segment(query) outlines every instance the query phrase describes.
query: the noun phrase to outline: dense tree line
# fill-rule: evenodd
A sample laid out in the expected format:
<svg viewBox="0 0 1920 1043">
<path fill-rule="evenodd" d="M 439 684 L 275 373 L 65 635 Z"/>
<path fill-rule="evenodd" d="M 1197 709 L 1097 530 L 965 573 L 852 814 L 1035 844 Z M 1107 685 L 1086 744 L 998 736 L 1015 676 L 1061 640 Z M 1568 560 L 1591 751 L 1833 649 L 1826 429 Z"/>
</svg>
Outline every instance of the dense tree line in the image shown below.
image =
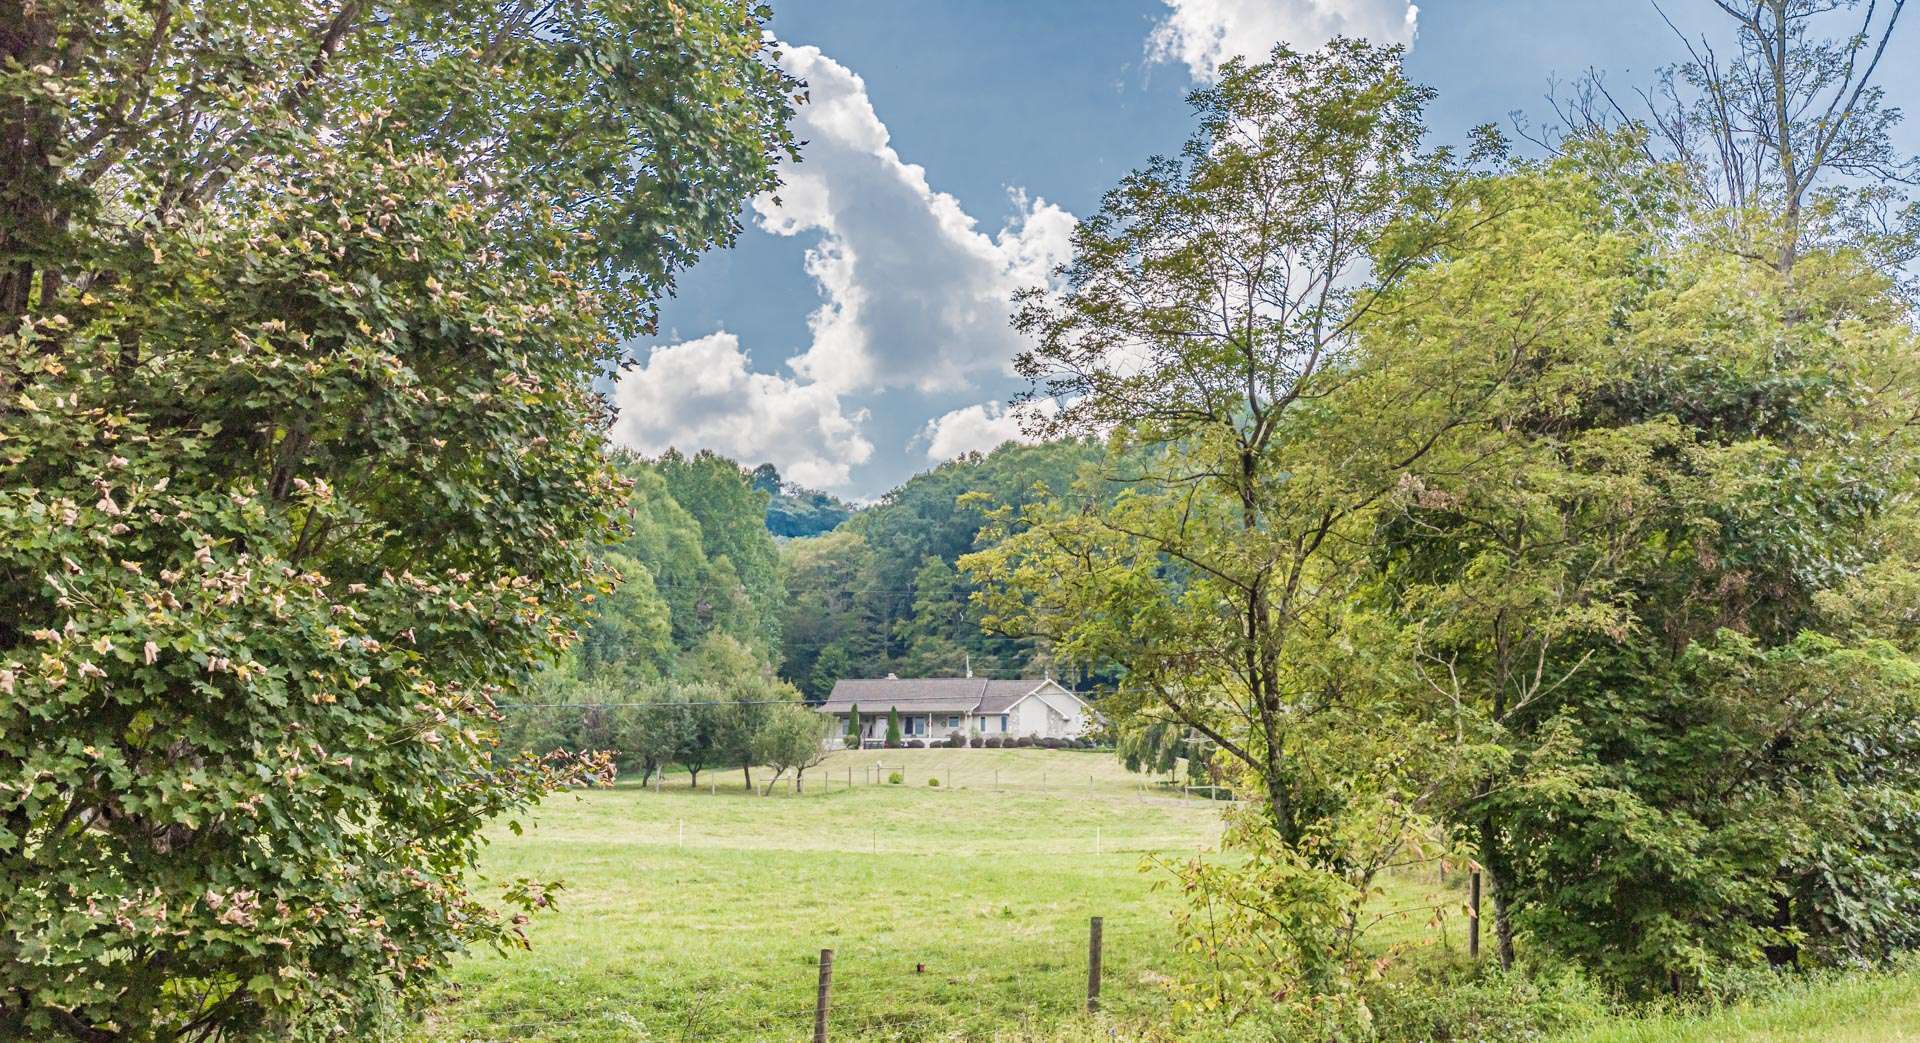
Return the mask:
<svg viewBox="0 0 1920 1043">
<path fill-rule="evenodd" d="M 1032 638 L 983 632 L 969 600 L 974 584 L 955 570 L 957 558 L 974 549 L 991 504 L 1022 504 L 1037 492 L 1066 496 L 1083 467 L 1099 457 L 1091 443 L 1063 441 L 1039 445 L 1008 444 L 988 454 L 971 454 L 914 477 L 824 536 L 785 543 L 782 550 L 790 596 L 783 629 L 781 673 L 814 700 L 823 699 L 840 677 L 959 676 L 970 666 L 979 676 L 1029 676 L 1051 665 L 1044 647 Z"/>
<path fill-rule="evenodd" d="M 774 735 L 795 736 L 782 704 L 799 702 L 799 692 L 774 677 L 785 597 L 778 552 L 765 522 L 769 496 L 735 462 L 705 451 L 689 457 L 671 451 L 656 460 L 616 453 L 616 467 L 627 488 L 620 540 L 601 547 L 590 559 L 599 577 L 577 645 L 557 663 L 531 678 L 522 701 L 506 706 L 500 755 L 609 752 L 621 769 L 638 771 L 643 779 L 673 763 L 695 774 L 714 765 L 750 769 L 762 754 L 781 753 L 780 764 L 793 758 L 766 745 Z"/>
<path fill-rule="evenodd" d="M 1869 83 L 1886 25 L 1821 41 L 1810 29 L 1833 5 L 1726 3 L 1742 47 L 1725 63 L 1708 51 L 1669 77 L 1650 118 L 1625 120 L 1595 85 L 1540 160 L 1516 160 L 1490 129 L 1465 152 L 1421 147 L 1427 90 L 1405 80 L 1397 53 L 1350 41 L 1230 66 L 1194 99 L 1201 126 L 1185 151 L 1130 174 L 1078 230 L 1064 294 L 1028 294 L 1017 323 L 1037 341 L 1021 369 L 1062 401 L 1057 432 L 1105 435 L 1112 457 L 1088 482 L 1128 481 L 1119 496 L 1037 497 L 992 513 L 983 549 L 961 559 L 991 631 L 1043 635 L 1059 657 L 1122 671 L 1112 700 L 1130 757 L 1165 760 L 1169 735 L 1200 736 L 1259 799 L 1234 815 L 1229 841 L 1246 860 L 1181 867 L 1195 945 L 1210 973 L 1190 998 L 1211 1015 L 1317 1019 L 1317 1036 L 1349 1023 L 1369 965 L 1356 944 L 1385 866 L 1460 858 L 1486 875 L 1499 964 L 1530 944 L 1630 992 L 1714 990 L 1752 964 L 1833 965 L 1888 957 L 1920 943 L 1920 671 L 1909 615 L 1920 577 L 1915 506 L 1920 344 L 1906 273 L 1920 221 L 1898 190 L 1919 168 L 1886 145 L 1896 119 Z M 1323 999 L 1278 1010 L 1260 998 L 1301 992 Z"/>
<path fill-rule="evenodd" d="M 814 536 L 830 531 L 850 517 L 854 510 L 851 505 L 828 493 L 785 482 L 772 464 L 761 464 L 751 472 L 751 481 L 755 489 L 766 493 L 769 497 L 766 513 L 766 526 L 775 536 L 786 538 Z"/>
</svg>

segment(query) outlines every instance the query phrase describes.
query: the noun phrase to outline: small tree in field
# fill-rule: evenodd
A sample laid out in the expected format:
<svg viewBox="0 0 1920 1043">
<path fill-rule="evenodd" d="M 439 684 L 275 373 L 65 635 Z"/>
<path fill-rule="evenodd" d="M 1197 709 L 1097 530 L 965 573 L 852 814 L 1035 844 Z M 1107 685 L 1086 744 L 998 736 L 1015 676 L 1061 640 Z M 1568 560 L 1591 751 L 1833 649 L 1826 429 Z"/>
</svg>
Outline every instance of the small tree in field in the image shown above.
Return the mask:
<svg viewBox="0 0 1920 1043">
<path fill-rule="evenodd" d="M 885 740 L 885 745 L 889 748 L 899 748 L 902 744 L 902 735 L 897 707 L 891 707 L 888 714 L 887 728 Z"/>
<path fill-rule="evenodd" d="M 819 713 L 797 703 L 775 706 L 758 738 L 759 759 L 776 771 L 768 786 L 769 793 L 773 782 L 790 770 L 796 776 L 796 792 L 803 791 L 804 770 L 818 764 L 827 756 L 826 739 L 831 727 L 831 721 Z"/>
</svg>

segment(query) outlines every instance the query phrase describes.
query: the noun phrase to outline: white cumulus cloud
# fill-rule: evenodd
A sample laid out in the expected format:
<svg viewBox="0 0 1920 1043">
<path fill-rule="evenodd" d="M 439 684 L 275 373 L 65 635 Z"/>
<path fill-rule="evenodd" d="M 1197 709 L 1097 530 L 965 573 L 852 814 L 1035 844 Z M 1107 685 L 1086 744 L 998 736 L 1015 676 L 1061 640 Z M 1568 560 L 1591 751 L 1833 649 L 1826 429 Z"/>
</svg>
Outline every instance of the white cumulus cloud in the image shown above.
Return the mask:
<svg viewBox="0 0 1920 1043">
<path fill-rule="evenodd" d="M 1398 43 L 1411 45 L 1417 32 L 1418 7 L 1407 0 L 1164 0 L 1170 12 L 1156 25 L 1148 39 L 1148 56 L 1156 61 L 1184 63 L 1197 80 L 1215 80 L 1220 66 L 1233 57 L 1261 58 L 1282 40 L 1298 50 L 1314 49 L 1335 36 L 1362 37 L 1381 44 Z"/>
<path fill-rule="evenodd" d="M 835 487 L 849 482 L 851 468 L 868 460 L 874 447 L 861 431 L 867 412 L 846 412 L 832 387 L 752 371 L 736 336 L 725 331 L 653 349 L 644 365 L 621 372 L 614 391 L 619 413 L 611 435 L 615 441 L 645 453 L 658 453 L 674 446 L 687 451 L 710 448 L 747 465 L 771 460 L 785 476 L 810 487 Z"/>
<path fill-rule="evenodd" d="M 1053 267 L 1068 257 L 1075 218 L 1059 206 L 1012 191 L 1012 216 L 995 235 L 981 231 L 953 196 L 932 189 L 923 167 L 902 160 L 871 103 L 861 77 L 812 46 L 784 50 L 782 67 L 807 82 L 811 101 L 798 109 L 794 130 L 806 143 L 803 162 L 783 167 L 784 187 L 753 201 L 760 227 L 782 236 L 821 232 L 821 241 L 807 252 L 806 267 L 826 299 L 809 318 L 810 344 L 788 363 L 802 379 L 841 392 L 907 388 L 930 392 L 966 389 L 980 374 L 1005 373 L 1021 345 L 1008 323 L 1010 293 L 1023 286 L 1045 284 Z"/>
<path fill-rule="evenodd" d="M 970 452 L 988 452 L 1009 441 L 1030 443 L 1037 441 L 1022 429 L 1027 421 L 1056 414 L 1060 407 L 1053 399 L 1038 399 L 1010 407 L 994 402 L 971 405 L 951 411 L 929 422 L 916 440 L 926 442 L 928 459 L 935 461 L 949 460 Z"/>
</svg>

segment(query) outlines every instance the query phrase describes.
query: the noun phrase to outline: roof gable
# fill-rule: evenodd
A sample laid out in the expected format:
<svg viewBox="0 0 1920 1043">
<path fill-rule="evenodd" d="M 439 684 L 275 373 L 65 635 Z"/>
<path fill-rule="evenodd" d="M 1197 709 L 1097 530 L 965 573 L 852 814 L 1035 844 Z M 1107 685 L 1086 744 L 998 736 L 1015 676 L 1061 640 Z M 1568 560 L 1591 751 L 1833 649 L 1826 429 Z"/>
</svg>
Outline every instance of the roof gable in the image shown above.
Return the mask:
<svg viewBox="0 0 1920 1043">
<path fill-rule="evenodd" d="M 1090 714 L 1094 712 L 1091 705 L 1082 697 L 1051 679 L 1046 679 L 1029 690 L 1008 702 L 1006 706 L 993 712 L 1005 712 L 1029 698 L 1040 694 L 1043 690 L 1058 693 L 1067 697 L 1077 703 Z"/>
</svg>

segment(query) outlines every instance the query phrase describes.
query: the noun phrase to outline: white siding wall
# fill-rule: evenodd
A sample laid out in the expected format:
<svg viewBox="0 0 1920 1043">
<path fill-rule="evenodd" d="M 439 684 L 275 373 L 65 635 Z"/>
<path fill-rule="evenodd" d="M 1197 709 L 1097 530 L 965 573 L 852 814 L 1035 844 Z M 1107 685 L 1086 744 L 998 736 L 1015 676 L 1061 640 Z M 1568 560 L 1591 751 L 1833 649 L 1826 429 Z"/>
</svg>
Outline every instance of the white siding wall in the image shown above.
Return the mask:
<svg viewBox="0 0 1920 1043">
<path fill-rule="evenodd" d="M 1079 737 L 1087 728 L 1086 714 L 1079 701 L 1053 685 L 1046 685 L 1011 708 L 1009 730 L 1013 735 L 1032 736 L 1042 738 L 1066 738 Z"/>
</svg>

